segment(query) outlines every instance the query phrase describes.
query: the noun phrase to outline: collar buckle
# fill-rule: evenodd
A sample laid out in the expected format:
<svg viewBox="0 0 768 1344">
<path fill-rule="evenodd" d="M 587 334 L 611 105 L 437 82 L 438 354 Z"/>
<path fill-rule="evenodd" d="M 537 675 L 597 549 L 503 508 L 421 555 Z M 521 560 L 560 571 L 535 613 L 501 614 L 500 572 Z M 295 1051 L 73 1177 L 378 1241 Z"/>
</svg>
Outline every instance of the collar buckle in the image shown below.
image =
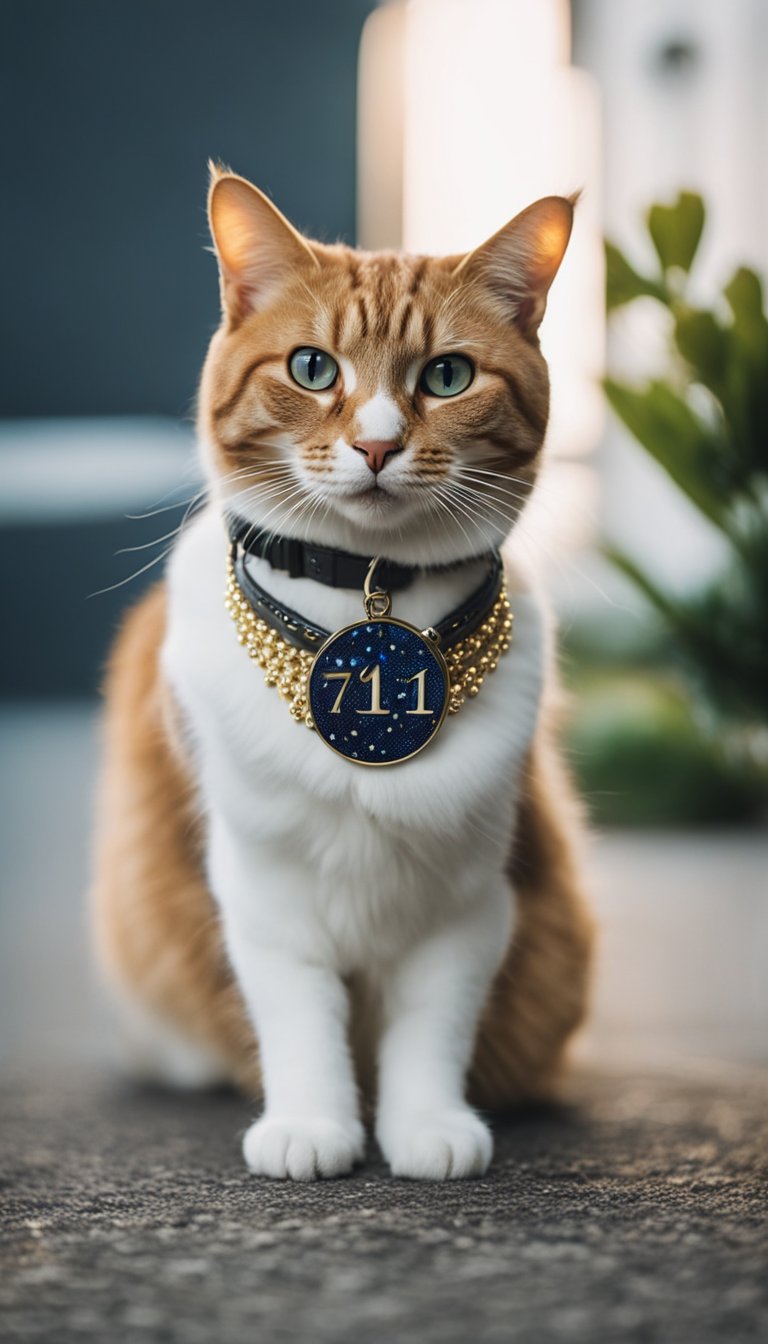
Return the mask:
<svg viewBox="0 0 768 1344">
<path fill-rule="evenodd" d="M 307 547 L 306 556 L 306 575 L 328 586 L 338 586 L 337 560 L 332 550 L 316 546 Z"/>
</svg>

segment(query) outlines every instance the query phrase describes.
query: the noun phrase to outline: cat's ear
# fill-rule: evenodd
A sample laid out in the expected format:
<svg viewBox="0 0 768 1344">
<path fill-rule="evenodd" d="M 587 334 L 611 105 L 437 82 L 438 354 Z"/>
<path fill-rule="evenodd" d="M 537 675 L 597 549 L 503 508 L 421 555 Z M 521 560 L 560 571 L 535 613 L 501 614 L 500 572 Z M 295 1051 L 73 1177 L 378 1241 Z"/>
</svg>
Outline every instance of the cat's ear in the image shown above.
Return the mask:
<svg viewBox="0 0 768 1344">
<path fill-rule="evenodd" d="M 550 196 L 537 201 L 519 214 L 482 245 L 462 258 L 454 274 L 479 280 L 494 294 L 505 316 L 514 322 L 527 337 L 534 337 L 545 312 L 548 291 L 563 258 L 571 233 L 576 197 Z"/>
<path fill-rule="evenodd" d="M 209 221 L 220 271 L 222 303 L 225 314 L 235 326 L 246 316 L 269 303 L 289 275 L 299 267 L 318 266 L 319 262 L 310 245 L 263 193 L 245 179 L 211 164 L 211 181 L 208 200 Z"/>
</svg>

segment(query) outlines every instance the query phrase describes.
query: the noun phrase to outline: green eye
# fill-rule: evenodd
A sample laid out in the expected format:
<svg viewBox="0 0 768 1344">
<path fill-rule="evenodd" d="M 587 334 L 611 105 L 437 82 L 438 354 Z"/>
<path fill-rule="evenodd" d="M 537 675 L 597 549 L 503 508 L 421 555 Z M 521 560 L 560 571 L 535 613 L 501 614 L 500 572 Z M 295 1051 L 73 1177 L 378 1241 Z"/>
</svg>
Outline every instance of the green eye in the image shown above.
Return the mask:
<svg viewBox="0 0 768 1344">
<path fill-rule="evenodd" d="M 330 355 L 318 349 L 310 347 L 304 347 L 295 351 L 289 360 L 289 370 L 294 380 L 303 388 L 314 391 L 325 391 L 334 384 L 338 373 L 338 365 Z"/>
<path fill-rule="evenodd" d="M 453 397 L 464 391 L 471 384 L 474 374 L 473 364 L 462 355 L 441 355 L 429 361 L 422 373 L 420 381 L 421 390 L 430 395 L 441 397 Z"/>
</svg>

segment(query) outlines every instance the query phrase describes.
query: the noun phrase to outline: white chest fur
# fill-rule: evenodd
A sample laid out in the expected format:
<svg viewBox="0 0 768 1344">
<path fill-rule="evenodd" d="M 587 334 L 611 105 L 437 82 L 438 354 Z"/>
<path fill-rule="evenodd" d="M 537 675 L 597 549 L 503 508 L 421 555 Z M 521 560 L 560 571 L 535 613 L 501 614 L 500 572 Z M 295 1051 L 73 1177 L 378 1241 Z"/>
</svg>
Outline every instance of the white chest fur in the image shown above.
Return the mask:
<svg viewBox="0 0 768 1344">
<path fill-rule="evenodd" d="M 215 897 L 224 904 L 236 898 L 241 919 L 263 931 L 282 921 L 293 945 L 312 947 L 343 972 L 365 968 L 391 957 L 451 911 L 471 903 L 503 870 L 509 846 L 520 768 L 533 734 L 541 688 L 545 633 L 539 601 L 517 571 L 507 574 L 515 619 L 513 644 L 478 696 L 446 721 L 436 740 L 415 759 L 390 767 L 365 770 L 333 754 L 317 736 L 295 721 L 239 645 L 223 603 L 227 541 L 220 517 L 211 509 L 193 522 L 178 544 L 169 569 L 169 619 L 162 667 L 189 724 L 198 772 L 202 808 L 219 840 L 209 870 Z M 257 574 L 267 588 L 330 630 L 362 616 L 361 595 L 275 574 L 265 567 Z M 393 614 L 422 627 L 437 622 L 478 584 L 478 569 L 427 578 L 394 598 Z M 219 882 L 211 865 L 237 866 L 238 879 Z M 292 896 L 274 903 L 272 873 L 280 890 Z"/>
</svg>

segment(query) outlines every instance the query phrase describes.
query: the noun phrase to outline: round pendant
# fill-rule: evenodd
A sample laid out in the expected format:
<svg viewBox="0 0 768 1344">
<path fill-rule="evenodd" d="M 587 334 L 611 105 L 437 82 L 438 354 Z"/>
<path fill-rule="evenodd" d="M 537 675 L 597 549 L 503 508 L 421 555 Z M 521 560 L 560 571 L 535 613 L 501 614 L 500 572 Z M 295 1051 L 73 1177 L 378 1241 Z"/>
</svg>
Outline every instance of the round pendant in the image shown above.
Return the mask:
<svg viewBox="0 0 768 1344">
<path fill-rule="evenodd" d="M 442 725 L 448 707 L 449 681 L 448 667 L 434 640 L 411 625 L 389 617 L 375 617 L 346 627 L 330 636 L 315 656 L 308 677 L 308 699 L 315 728 L 328 747 L 355 763 L 380 766 L 396 764 L 415 755 L 431 742 Z"/>
</svg>

